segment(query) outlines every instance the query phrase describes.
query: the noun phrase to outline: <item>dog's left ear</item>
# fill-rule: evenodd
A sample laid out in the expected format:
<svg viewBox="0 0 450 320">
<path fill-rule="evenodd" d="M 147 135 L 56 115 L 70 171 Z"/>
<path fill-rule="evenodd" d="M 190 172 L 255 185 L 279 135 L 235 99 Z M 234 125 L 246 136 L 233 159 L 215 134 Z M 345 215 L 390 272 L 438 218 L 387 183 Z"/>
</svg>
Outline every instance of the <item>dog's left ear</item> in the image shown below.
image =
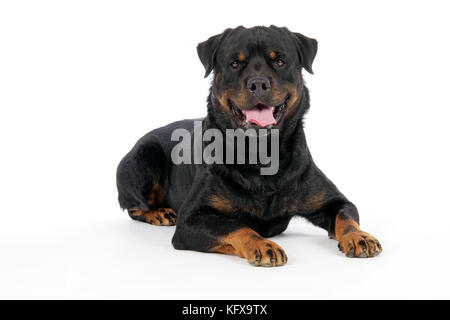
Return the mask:
<svg viewBox="0 0 450 320">
<path fill-rule="evenodd" d="M 200 59 L 205 68 L 205 79 L 211 73 L 214 68 L 216 61 L 216 54 L 220 44 L 225 37 L 232 29 L 227 29 L 222 33 L 211 37 L 207 40 L 198 44 L 197 47 L 197 52 Z"/>
<path fill-rule="evenodd" d="M 309 38 L 299 33 L 290 33 L 293 35 L 296 47 L 300 62 L 301 66 L 307 71 L 313 75 L 312 64 L 317 53 L 318 47 L 318 41 L 312 38 Z"/>
</svg>

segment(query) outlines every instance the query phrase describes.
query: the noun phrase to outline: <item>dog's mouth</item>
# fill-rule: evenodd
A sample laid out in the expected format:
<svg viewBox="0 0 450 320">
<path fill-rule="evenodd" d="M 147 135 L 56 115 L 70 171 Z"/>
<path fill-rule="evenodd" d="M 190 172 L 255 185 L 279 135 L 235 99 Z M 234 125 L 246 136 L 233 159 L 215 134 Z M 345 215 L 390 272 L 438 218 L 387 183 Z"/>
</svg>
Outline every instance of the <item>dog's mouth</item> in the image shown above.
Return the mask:
<svg viewBox="0 0 450 320">
<path fill-rule="evenodd" d="M 241 126 L 248 127 L 255 126 L 265 128 L 271 128 L 279 122 L 281 118 L 284 113 L 289 96 L 287 96 L 282 103 L 276 106 L 271 106 L 260 102 L 248 109 L 244 110 L 240 108 L 230 100 L 229 101 L 232 110 L 238 122 Z"/>
</svg>

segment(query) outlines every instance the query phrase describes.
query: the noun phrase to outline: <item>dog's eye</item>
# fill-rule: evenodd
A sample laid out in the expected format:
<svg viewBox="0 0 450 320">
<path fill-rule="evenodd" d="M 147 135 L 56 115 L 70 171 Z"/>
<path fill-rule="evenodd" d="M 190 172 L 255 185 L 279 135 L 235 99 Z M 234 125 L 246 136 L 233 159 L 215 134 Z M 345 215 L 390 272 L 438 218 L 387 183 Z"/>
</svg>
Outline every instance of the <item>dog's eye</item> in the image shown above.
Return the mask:
<svg viewBox="0 0 450 320">
<path fill-rule="evenodd" d="M 234 60 L 236 61 L 231 62 L 230 66 L 234 69 L 240 68 L 239 67 L 240 65 L 238 61 Z"/>
<path fill-rule="evenodd" d="M 285 65 L 285 61 L 283 59 L 279 58 L 277 60 L 276 58 L 275 64 L 277 67 L 281 67 Z"/>
</svg>

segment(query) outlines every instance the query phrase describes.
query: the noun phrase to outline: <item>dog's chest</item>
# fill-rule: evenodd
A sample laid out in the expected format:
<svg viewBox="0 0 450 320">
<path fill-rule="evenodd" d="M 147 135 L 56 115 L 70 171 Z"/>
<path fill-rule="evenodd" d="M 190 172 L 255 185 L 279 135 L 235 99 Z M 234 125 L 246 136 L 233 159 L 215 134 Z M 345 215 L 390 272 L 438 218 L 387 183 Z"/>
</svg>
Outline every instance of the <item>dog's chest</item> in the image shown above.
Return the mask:
<svg viewBox="0 0 450 320">
<path fill-rule="evenodd" d="M 268 220 L 282 216 L 288 215 L 286 203 L 288 203 L 286 197 L 281 197 L 277 195 L 272 195 L 264 196 L 258 195 L 256 196 L 252 196 L 242 197 L 237 201 L 238 207 L 235 213 L 241 213 L 245 215 L 248 215 L 254 219 Z"/>
</svg>

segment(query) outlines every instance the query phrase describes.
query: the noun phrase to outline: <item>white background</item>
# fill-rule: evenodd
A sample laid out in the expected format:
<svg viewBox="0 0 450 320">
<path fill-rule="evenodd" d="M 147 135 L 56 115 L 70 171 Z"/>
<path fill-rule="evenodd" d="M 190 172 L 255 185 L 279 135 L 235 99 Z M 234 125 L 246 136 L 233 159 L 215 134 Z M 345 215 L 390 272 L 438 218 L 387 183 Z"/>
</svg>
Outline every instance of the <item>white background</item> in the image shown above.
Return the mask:
<svg viewBox="0 0 450 320">
<path fill-rule="evenodd" d="M 449 204 L 449 81 L 450 77 L 449 6 L 445 1 L 272 1 L 2 1 L 0 5 L 0 132 L 1 145 L 0 186 L 0 298 L 218 298 L 275 299 L 314 298 L 450 298 L 450 259 L 448 254 L 450 219 Z M 150 130 L 176 120 L 204 116 L 206 111 L 205 101 L 210 80 L 203 78 L 204 71 L 196 54 L 196 45 L 210 36 L 242 24 L 247 26 L 276 24 L 318 39 L 320 47 L 313 67 L 315 75 L 304 74 L 313 99 L 306 123 L 307 139 L 316 163 L 360 209 L 362 227 L 380 239 L 384 252 L 375 259 L 347 259 L 339 252 L 335 241 L 327 239 L 326 232 L 300 220 L 293 221 L 285 233 L 273 239 L 287 251 L 289 263 L 281 268 L 254 268 L 238 257 L 173 250 L 171 243 L 174 228 L 153 226 L 133 221 L 118 207 L 115 180 L 116 165 L 138 138 Z"/>
</svg>

